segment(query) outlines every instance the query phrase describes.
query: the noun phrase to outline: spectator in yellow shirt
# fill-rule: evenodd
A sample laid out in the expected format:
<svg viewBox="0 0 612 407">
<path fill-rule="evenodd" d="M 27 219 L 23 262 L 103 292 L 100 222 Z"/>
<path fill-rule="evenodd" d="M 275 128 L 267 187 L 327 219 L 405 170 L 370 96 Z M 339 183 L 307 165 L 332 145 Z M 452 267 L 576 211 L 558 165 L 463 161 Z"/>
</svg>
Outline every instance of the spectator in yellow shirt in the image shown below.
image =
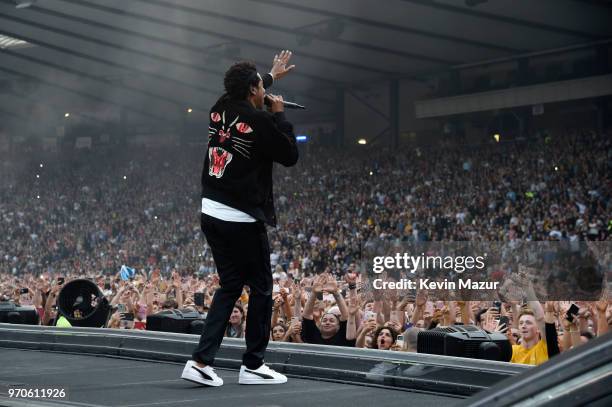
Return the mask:
<svg viewBox="0 0 612 407">
<path fill-rule="evenodd" d="M 524 276 L 526 284 L 525 293 L 528 300 L 529 309 L 523 309 L 519 314 L 518 325 L 520 336 L 520 344 L 512 346 L 513 352 L 511 362 L 521 364 L 538 365 L 547 361 L 549 356 L 546 339 L 545 318 L 544 310 L 541 303 L 538 301 L 529 276 Z"/>
<path fill-rule="evenodd" d="M 548 360 L 548 352 L 544 330 L 539 330 L 538 323 L 533 311 L 529 310 L 524 310 L 520 313 L 519 320 L 519 330 L 521 337 L 520 344 L 512 346 L 513 350 L 511 362 L 514 363 L 534 365 L 538 365 Z"/>
</svg>

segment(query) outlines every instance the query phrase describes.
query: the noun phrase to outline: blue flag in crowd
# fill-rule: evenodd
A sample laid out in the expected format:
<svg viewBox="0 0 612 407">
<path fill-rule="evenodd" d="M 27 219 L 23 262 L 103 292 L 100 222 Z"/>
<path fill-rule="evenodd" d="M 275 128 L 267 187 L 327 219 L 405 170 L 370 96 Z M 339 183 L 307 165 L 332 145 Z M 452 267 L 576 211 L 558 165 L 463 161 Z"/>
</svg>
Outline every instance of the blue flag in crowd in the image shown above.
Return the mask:
<svg viewBox="0 0 612 407">
<path fill-rule="evenodd" d="M 125 265 L 122 265 L 120 272 L 120 275 L 121 279 L 125 281 L 130 279 L 130 278 L 134 277 L 135 273 L 135 269 L 133 268 L 131 268 Z"/>
</svg>

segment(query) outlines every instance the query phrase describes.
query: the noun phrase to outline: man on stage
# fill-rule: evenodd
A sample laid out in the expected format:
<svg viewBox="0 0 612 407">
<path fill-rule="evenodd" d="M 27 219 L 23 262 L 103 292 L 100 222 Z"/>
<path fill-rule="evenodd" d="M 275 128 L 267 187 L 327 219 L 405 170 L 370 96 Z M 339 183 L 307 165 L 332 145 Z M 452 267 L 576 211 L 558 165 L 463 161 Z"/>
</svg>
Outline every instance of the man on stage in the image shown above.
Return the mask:
<svg viewBox="0 0 612 407">
<path fill-rule="evenodd" d="M 202 202 L 201 227 L 212 250 L 220 280 L 220 287 L 215 293 L 198 346 L 183 370 L 182 378 L 202 385 L 221 386 L 224 382 L 211 367 L 221 343 L 231 313 L 246 284 L 250 287 L 250 292 L 246 325 L 246 349 L 239 375 L 239 384 L 278 384 L 287 382 L 287 377 L 264 365 L 264 354 L 269 340 L 272 308 L 272 290 L 273 286 L 268 238 L 265 223 L 275 227 L 276 219 L 273 201 L 272 170 L 274 161 L 286 166 L 294 166 L 299 157 L 292 125 L 285 118 L 282 96 L 266 95 L 265 89 L 278 79 L 286 75 L 294 66 L 287 66 L 292 52 L 283 50 L 274 60 L 272 71 L 262 77 L 251 62 L 239 62 L 231 66 L 225 74 L 224 83 L 225 93 L 210 110 L 209 139 L 202 176 Z M 263 111 L 265 98 L 270 112 Z"/>
</svg>

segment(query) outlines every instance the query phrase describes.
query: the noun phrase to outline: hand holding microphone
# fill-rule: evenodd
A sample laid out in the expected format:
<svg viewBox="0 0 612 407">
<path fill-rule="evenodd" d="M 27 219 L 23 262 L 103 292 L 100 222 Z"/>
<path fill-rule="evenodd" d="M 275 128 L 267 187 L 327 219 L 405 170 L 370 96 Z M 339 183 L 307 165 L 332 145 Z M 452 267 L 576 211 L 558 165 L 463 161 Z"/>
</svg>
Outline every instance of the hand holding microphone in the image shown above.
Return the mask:
<svg viewBox="0 0 612 407">
<path fill-rule="evenodd" d="M 284 104 L 283 97 L 279 95 L 267 94 L 266 94 L 264 98 L 264 102 L 269 109 L 270 113 L 284 112 Z"/>
<path fill-rule="evenodd" d="M 282 96 L 280 96 L 269 94 L 264 95 L 264 101 L 265 105 L 269 107 L 271 112 L 273 113 L 277 112 L 284 111 L 284 108 L 291 109 L 306 109 L 305 107 L 296 103 L 285 101 L 283 100 Z M 276 99 L 280 98 L 280 102 L 277 102 L 282 104 L 283 108 L 282 110 L 273 110 L 272 106 L 275 102 L 275 97 Z"/>
</svg>

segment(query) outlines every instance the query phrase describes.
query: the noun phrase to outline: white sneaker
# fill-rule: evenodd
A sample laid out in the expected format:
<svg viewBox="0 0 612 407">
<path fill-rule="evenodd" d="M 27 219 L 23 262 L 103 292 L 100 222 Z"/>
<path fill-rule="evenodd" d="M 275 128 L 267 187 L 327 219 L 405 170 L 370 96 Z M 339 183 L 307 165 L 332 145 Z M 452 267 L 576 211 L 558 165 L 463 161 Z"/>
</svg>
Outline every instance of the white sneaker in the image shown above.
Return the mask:
<svg viewBox="0 0 612 407">
<path fill-rule="evenodd" d="M 212 367 L 208 366 L 201 368 L 197 366 L 193 360 L 189 360 L 186 364 L 182 373 L 181 378 L 188 381 L 202 385 L 218 387 L 223 385 L 223 380 L 217 375 Z"/>
<path fill-rule="evenodd" d="M 277 372 L 263 364 L 257 369 L 251 370 L 242 365 L 240 370 L 239 377 L 239 384 L 281 384 L 287 382 L 287 377 L 284 375 Z"/>
</svg>

